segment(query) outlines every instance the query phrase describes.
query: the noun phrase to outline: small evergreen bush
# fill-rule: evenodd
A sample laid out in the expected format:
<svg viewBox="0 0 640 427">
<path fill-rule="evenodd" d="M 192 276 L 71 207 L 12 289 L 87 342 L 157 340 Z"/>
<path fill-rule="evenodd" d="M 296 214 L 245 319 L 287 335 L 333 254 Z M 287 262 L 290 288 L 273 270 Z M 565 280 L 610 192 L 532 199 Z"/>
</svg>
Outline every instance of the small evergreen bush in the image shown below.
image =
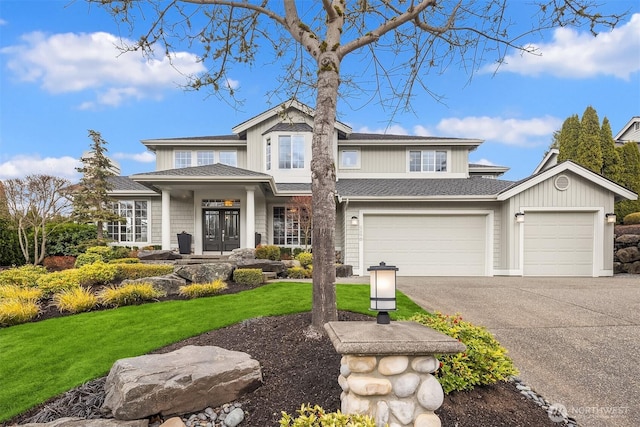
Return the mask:
<svg viewBox="0 0 640 427">
<path fill-rule="evenodd" d="M 623 220 L 623 224 L 625 225 L 640 224 L 640 212 L 634 212 L 624 216 Z"/>
<path fill-rule="evenodd" d="M 81 287 L 65 290 L 57 293 L 53 296 L 53 302 L 56 307 L 61 312 L 77 313 L 89 311 L 95 307 L 98 303 L 98 299 L 91 291 Z"/>
<path fill-rule="evenodd" d="M 110 265 L 111 264 L 139 264 L 141 259 L 137 258 L 132 258 L 126 257 L 124 258 L 117 258 L 109 260 Z"/>
<path fill-rule="evenodd" d="M 18 233 L 15 227 L 9 219 L 0 218 L 0 266 L 20 265 L 24 264 L 25 260 L 20 248 L 19 243 Z"/>
<path fill-rule="evenodd" d="M 299 261 L 302 267 L 306 268 L 310 265 L 312 264 L 313 258 L 312 253 L 310 252 L 299 252 L 301 253 L 297 254 L 295 258 Z"/>
<path fill-rule="evenodd" d="M 85 253 L 78 255 L 78 256 L 75 263 L 75 268 L 79 268 L 86 265 L 92 264 L 99 261 L 103 261 L 103 257 L 99 254 L 91 253 Z"/>
<path fill-rule="evenodd" d="M 40 311 L 39 305 L 33 301 L 22 301 L 14 299 L 0 299 L 0 327 L 5 326 L 10 326 L 27 322 L 37 317 Z"/>
<path fill-rule="evenodd" d="M 154 288 L 153 284 L 149 283 L 130 283 L 120 286 L 111 286 L 106 288 L 99 294 L 98 298 L 101 304 L 112 307 L 117 307 L 129 305 L 135 305 L 140 304 L 146 301 L 151 301 L 161 297 L 166 296 L 164 292 Z"/>
<path fill-rule="evenodd" d="M 37 283 L 38 288 L 42 290 L 45 295 L 48 296 L 66 290 L 76 288 L 80 286 L 80 276 L 78 268 L 45 274 L 38 278 Z"/>
<path fill-rule="evenodd" d="M 214 295 L 218 293 L 227 288 L 227 284 L 221 279 L 218 279 L 212 282 L 203 284 L 193 284 L 179 287 L 179 294 L 185 296 L 189 298 L 196 298 L 210 296 Z"/>
<path fill-rule="evenodd" d="M 109 264 L 102 261 L 98 261 L 94 263 L 85 265 L 77 269 L 77 273 L 79 277 L 79 283 L 84 286 L 104 285 L 114 281 L 118 273 L 118 266 L 113 264 Z"/>
<path fill-rule="evenodd" d="M 287 269 L 287 277 L 289 278 L 296 279 L 300 279 L 309 278 L 310 274 L 308 270 L 302 267 L 292 267 Z"/>
<path fill-rule="evenodd" d="M 47 269 L 41 266 L 26 265 L 20 267 L 8 269 L 0 272 L 0 285 L 15 285 L 25 287 L 30 287 L 37 286 L 36 283 L 39 277 L 47 273 Z"/>
<path fill-rule="evenodd" d="M 266 259 L 276 261 L 280 261 L 281 257 L 280 247 L 273 245 L 259 245 L 256 247 L 255 254 L 256 259 Z"/>
<path fill-rule="evenodd" d="M 85 254 L 96 254 L 100 256 L 103 262 L 107 262 L 114 257 L 114 253 L 113 249 L 109 246 L 95 246 L 87 248 Z"/>
<path fill-rule="evenodd" d="M 450 355 L 441 355 L 437 357 L 441 364 L 440 369 L 435 373 L 445 393 L 453 391 L 471 390 L 478 385 L 486 385 L 506 380 L 510 377 L 519 374 L 511 359 L 507 356 L 507 352 L 487 329 L 462 320 L 461 316 L 453 316 L 436 313 L 415 315 L 410 319 L 432 328 L 460 341 L 467 346 L 466 352 Z"/>
<path fill-rule="evenodd" d="M 84 251 L 88 244 L 96 239 L 97 235 L 97 229 L 95 225 L 91 224 L 80 224 L 68 222 L 61 224 L 53 224 L 47 237 L 47 244 L 46 249 L 47 255 L 70 256 L 76 257 Z"/>
<path fill-rule="evenodd" d="M 303 404 L 300 409 L 296 411 L 299 415 L 294 418 L 283 410 L 282 416 L 279 422 L 279 427 L 376 427 L 375 420 L 369 416 L 360 414 L 344 414 L 339 411 L 335 412 L 327 412 L 321 407 L 317 405 L 313 406 Z"/>
<path fill-rule="evenodd" d="M 12 299 L 20 301 L 37 301 L 43 296 L 43 292 L 40 288 L 34 287 L 23 287 L 16 285 L 0 285 L 0 299 Z"/>
<path fill-rule="evenodd" d="M 128 279 L 138 279 L 147 277 L 160 276 L 172 273 L 174 269 L 173 265 L 163 264 L 153 264 L 131 263 L 117 263 L 113 264 L 117 270 L 116 278 L 121 280 Z"/>
<path fill-rule="evenodd" d="M 121 258 L 132 258 L 132 251 L 130 248 L 122 246 L 111 246 L 111 251 L 110 260 Z"/>
<path fill-rule="evenodd" d="M 242 268 L 243 269 L 235 269 L 233 273 L 233 281 L 239 284 L 244 285 L 257 285 L 263 283 L 263 279 L 262 270 L 258 269 Z"/>
</svg>

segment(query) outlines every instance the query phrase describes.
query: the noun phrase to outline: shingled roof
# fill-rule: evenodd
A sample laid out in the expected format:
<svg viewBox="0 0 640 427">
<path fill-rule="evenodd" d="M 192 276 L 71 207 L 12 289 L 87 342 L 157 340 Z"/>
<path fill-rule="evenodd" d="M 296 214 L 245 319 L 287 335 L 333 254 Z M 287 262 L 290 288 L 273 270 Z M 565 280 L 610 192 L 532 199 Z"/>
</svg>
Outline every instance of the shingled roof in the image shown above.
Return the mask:
<svg viewBox="0 0 640 427">
<path fill-rule="evenodd" d="M 219 163 L 207 165 L 181 168 L 156 171 L 136 174 L 131 176 L 134 179 L 143 176 L 149 176 L 186 177 L 190 176 L 197 177 L 209 176 L 222 177 L 249 177 L 249 176 L 270 178 L 271 176 L 267 174 L 239 168 Z"/>
<path fill-rule="evenodd" d="M 423 197 L 446 196 L 493 196 L 512 186 L 514 182 L 501 180 L 481 178 L 477 178 L 427 179 L 340 179 L 337 183 L 337 192 L 342 197 Z"/>
</svg>

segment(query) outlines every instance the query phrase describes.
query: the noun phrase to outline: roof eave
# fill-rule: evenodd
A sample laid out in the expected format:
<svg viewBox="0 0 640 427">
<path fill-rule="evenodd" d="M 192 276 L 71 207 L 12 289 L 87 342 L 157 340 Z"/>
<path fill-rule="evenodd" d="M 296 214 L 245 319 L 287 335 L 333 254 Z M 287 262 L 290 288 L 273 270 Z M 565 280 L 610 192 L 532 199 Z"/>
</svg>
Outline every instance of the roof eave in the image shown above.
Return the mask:
<svg viewBox="0 0 640 427">
<path fill-rule="evenodd" d="M 350 202 L 359 201 L 375 201 L 398 202 L 419 202 L 428 201 L 432 202 L 437 201 L 455 202 L 457 201 L 461 202 L 478 201 L 496 201 L 496 194 L 492 195 L 467 195 L 445 196 L 440 195 L 436 196 L 359 196 L 339 195 L 340 200 L 349 200 Z"/>
</svg>

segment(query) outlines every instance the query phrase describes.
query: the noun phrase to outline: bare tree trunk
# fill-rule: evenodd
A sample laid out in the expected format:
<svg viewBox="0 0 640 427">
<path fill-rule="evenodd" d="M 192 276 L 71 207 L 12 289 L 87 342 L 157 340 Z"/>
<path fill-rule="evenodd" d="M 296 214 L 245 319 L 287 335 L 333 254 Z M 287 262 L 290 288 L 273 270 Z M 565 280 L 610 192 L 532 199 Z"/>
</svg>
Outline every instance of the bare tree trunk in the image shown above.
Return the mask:
<svg viewBox="0 0 640 427">
<path fill-rule="evenodd" d="M 314 217 L 312 232 L 312 240 L 314 267 L 313 281 L 312 328 L 324 334 L 323 325 L 328 322 L 337 320 L 337 312 L 335 282 L 335 232 L 336 206 L 335 199 L 336 173 L 333 152 L 333 140 L 339 79 L 337 67 L 340 61 L 335 53 L 327 52 L 320 57 L 319 66 L 317 99 L 312 142 L 312 206 Z"/>
</svg>

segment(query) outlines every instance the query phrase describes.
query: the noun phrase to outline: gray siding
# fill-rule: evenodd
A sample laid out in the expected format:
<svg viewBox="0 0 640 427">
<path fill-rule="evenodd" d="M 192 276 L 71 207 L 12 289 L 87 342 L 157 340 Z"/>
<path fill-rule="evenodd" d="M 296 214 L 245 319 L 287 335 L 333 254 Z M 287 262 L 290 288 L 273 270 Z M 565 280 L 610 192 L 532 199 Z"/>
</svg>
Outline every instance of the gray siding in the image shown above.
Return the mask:
<svg viewBox="0 0 640 427">
<path fill-rule="evenodd" d="M 190 151 L 194 152 L 199 151 L 215 151 L 215 160 L 218 161 L 218 153 L 221 151 L 237 151 L 237 167 L 247 169 L 247 151 L 245 147 L 213 145 L 211 146 L 183 146 L 177 147 L 179 151 Z M 163 170 L 174 169 L 174 148 L 159 147 L 156 151 L 156 170 Z M 197 166 L 193 162 L 191 166 Z"/>
</svg>

